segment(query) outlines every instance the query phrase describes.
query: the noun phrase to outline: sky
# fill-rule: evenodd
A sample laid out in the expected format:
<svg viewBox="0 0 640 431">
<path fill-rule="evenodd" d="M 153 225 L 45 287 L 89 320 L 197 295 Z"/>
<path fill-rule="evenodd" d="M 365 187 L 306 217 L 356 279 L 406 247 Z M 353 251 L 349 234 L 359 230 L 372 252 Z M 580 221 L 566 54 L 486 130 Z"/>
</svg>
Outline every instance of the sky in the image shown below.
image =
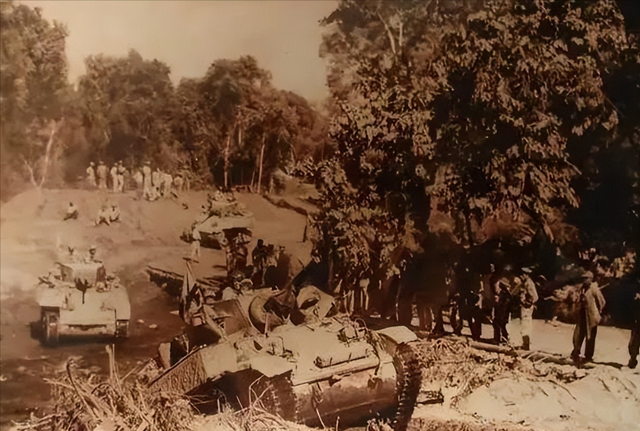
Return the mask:
<svg viewBox="0 0 640 431">
<path fill-rule="evenodd" d="M 84 71 L 84 58 L 89 55 L 102 53 L 108 55 L 125 56 L 131 48 L 137 50 L 144 59 L 156 59 L 165 63 L 171 68 L 173 81 L 177 84 L 182 77 L 192 78 L 203 76 L 213 61 L 221 58 L 236 59 L 243 55 L 253 55 L 262 68 L 271 71 L 274 85 L 278 88 L 293 91 L 312 101 L 317 101 L 327 96 L 325 63 L 318 55 L 323 30 L 317 22 L 331 13 L 337 5 L 337 0 L 308 1 L 221 1 L 28 1 L 20 1 L 32 7 L 41 7 L 44 18 L 65 23 L 69 31 L 66 48 L 69 65 L 69 79 L 73 84 Z"/>
</svg>

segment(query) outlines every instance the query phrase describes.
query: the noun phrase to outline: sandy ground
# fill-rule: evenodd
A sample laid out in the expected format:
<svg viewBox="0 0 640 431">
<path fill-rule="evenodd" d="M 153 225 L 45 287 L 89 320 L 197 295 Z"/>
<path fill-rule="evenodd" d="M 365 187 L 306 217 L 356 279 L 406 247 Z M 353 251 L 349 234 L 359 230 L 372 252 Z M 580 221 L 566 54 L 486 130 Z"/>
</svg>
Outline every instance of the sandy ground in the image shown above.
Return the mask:
<svg viewBox="0 0 640 431">
<path fill-rule="evenodd" d="M 19 419 L 40 408 L 49 400 L 49 387 L 43 379 L 60 369 L 69 357 L 76 357 L 99 373 L 106 371 L 107 359 L 104 342 L 93 340 L 64 344 L 56 348 L 46 348 L 30 337 L 29 322 L 39 319 L 39 309 L 35 299 L 36 277 L 46 272 L 57 258 L 57 245 L 75 245 L 83 253 L 94 243 L 108 270 L 116 272 L 127 287 L 132 303 L 131 338 L 116 346 L 116 360 L 125 372 L 141 361 L 155 354 L 158 344 L 168 340 L 181 331 L 182 321 L 170 312 L 177 309 L 176 302 L 148 280 L 144 271 L 148 263 L 169 262 L 180 267 L 181 257 L 189 252 L 189 246 L 179 239 L 181 231 L 193 221 L 206 198 L 206 193 L 193 192 L 185 195 L 189 210 L 172 200 L 149 202 L 138 200 L 134 192 L 118 195 L 80 190 L 45 190 L 41 197 L 34 190 L 24 193 L 1 205 L 0 294 L 0 390 L 0 429 L 7 429 L 11 420 Z M 526 380 L 498 380 L 476 390 L 462 401 L 455 410 L 440 406 L 420 406 L 415 417 L 463 418 L 471 421 L 519 424 L 540 430 L 561 431 L 577 429 L 592 430 L 640 430 L 640 373 L 621 366 L 629 360 L 626 351 L 630 331 L 604 326 L 599 330 L 595 358 L 602 365 L 562 388 L 551 382 L 533 382 Z M 292 211 L 274 206 L 259 196 L 239 193 L 238 198 L 255 214 L 254 245 L 257 238 L 264 238 L 266 242 L 282 245 L 306 263 L 311 244 L 301 242 L 306 217 Z M 537 350 L 568 355 L 571 349 L 572 326 L 535 321 L 532 347 Z M 117 202 L 122 210 L 122 224 L 94 227 L 93 221 L 101 204 Z M 203 249 L 203 260 L 193 269 L 197 276 L 205 275 L 225 264 L 222 251 Z M 79 207 L 79 220 L 61 221 L 70 199 Z M 484 326 L 484 335 L 490 337 L 491 327 Z"/>
</svg>

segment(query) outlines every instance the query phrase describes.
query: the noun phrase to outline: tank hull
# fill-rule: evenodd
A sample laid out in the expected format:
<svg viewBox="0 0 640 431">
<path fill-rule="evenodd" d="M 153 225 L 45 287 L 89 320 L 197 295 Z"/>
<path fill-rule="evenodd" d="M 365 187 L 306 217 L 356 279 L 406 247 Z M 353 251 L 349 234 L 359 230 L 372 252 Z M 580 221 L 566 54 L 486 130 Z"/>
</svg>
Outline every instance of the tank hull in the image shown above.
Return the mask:
<svg viewBox="0 0 640 431">
<path fill-rule="evenodd" d="M 382 411 L 392 409 L 396 402 L 396 372 L 392 363 L 382 364 L 377 374 L 375 367 L 344 376 L 335 376 L 340 379 L 336 381 L 330 379 L 302 384 L 293 387 L 296 400 L 297 420 L 309 426 L 331 426 L 337 423 L 344 425 L 355 425 L 374 417 Z"/>
</svg>

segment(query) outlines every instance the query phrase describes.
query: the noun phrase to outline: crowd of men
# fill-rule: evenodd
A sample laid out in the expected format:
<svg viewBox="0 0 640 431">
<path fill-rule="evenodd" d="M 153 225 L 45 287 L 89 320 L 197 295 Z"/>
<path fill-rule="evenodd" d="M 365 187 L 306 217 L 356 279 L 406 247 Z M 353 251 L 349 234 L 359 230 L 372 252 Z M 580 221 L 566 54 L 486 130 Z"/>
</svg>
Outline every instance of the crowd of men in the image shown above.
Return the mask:
<svg viewBox="0 0 640 431">
<path fill-rule="evenodd" d="M 498 272 L 492 264 L 486 274 L 473 274 L 468 265 L 460 264 L 450 275 L 448 282 L 449 288 L 449 302 L 440 308 L 431 308 L 428 301 L 417 300 L 417 310 L 421 329 L 437 333 L 444 333 L 443 312 L 449 307 L 449 320 L 454 333 L 460 335 L 466 321 L 474 341 L 480 341 L 482 336 L 482 323 L 489 321 L 493 327 L 493 341 L 497 344 L 510 344 L 515 341 L 514 347 L 530 350 L 533 334 L 533 312 L 539 300 L 536 284 L 532 278 L 532 268 L 526 267 L 515 269 L 508 265 Z M 581 276 L 581 280 L 576 287 L 579 298 L 577 306 L 576 322 L 573 333 L 571 357 L 577 364 L 593 361 L 598 327 L 603 319 L 606 301 L 592 271 L 586 269 Z M 628 349 L 630 357 L 628 366 L 635 369 L 640 349 L 640 280 L 635 280 L 636 289 L 634 301 L 634 318 Z M 520 331 L 521 343 L 517 343 L 509 333 L 506 326 L 512 321 L 512 327 Z M 433 329 L 431 312 L 436 323 Z"/>
<path fill-rule="evenodd" d="M 114 193 L 123 193 L 131 189 L 141 190 L 143 198 L 147 200 L 152 201 L 162 198 L 178 197 L 183 191 L 185 184 L 184 176 L 180 171 L 173 175 L 164 171 L 159 167 L 152 171 L 150 162 L 146 161 L 142 167 L 134 169 L 132 174 L 125 166 L 122 161 L 115 162 L 110 169 L 105 164 L 101 159 L 96 167 L 94 162 L 90 162 L 89 166 L 86 170 L 86 180 L 89 187 L 101 190 L 110 190 Z"/>
</svg>

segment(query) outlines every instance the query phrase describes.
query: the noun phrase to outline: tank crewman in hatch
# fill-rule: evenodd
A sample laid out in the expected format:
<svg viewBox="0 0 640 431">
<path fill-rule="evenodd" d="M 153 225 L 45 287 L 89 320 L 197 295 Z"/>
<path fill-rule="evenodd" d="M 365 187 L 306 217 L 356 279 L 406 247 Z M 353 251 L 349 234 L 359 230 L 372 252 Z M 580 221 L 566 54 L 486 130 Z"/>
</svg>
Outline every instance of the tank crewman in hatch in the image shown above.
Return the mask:
<svg viewBox="0 0 640 431">
<path fill-rule="evenodd" d="M 96 258 L 97 247 L 95 245 L 91 245 L 89 248 L 88 254 L 85 256 L 84 261 L 86 263 L 97 263 L 102 262 Z"/>
</svg>

